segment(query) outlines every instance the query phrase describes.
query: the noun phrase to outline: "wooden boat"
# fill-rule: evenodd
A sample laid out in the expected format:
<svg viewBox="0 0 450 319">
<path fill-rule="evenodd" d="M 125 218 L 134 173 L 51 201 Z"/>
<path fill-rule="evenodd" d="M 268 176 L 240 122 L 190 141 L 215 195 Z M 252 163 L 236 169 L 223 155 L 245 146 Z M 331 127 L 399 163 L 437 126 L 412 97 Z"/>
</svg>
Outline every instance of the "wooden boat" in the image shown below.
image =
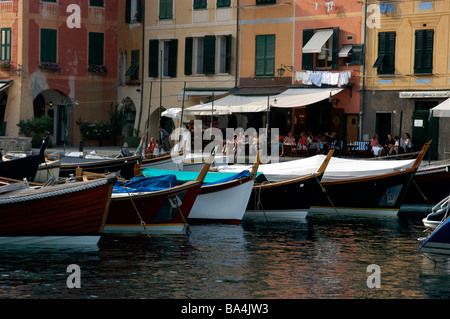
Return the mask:
<svg viewBox="0 0 450 319">
<path fill-rule="evenodd" d="M 71 182 L 49 186 L 29 186 L 28 183 L 2 178 L 2 185 L 0 189 L 0 244 L 96 244 L 100 237 L 109 209 L 111 194 L 113 185 L 117 179 L 115 175 L 108 175 L 107 177 L 96 180 L 83 182 Z"/>
<path fill-rule="evenodd" d="M 204 178 L 209 168 L 211 161 L 205 164 L 203 169 L 196 180 L 188 182 L 182 185 L 167 185 L 159 190 L 151 189 L 150 191 L 139 188 L 134 189 L 124 184 L 116 183 L 115 187 L 122 190 L 113 191 L 110 210 L 104 231 L 106 233 L 181 233 L 186 230 L 188 220 L 190 212 L 199 192 Z"/>
<path fill-rule="evenodd" d="M 150 158 L 146 158 L 142 160 L 142 167 L 145 168 L 150 168 L 170 170 L 178 171 L 182 171 L 183 169 L 183 155 L 182 153 L 177 156 L 168 155 L 157 157 Z M 202 167 L 204 166 L 203 164 Z"/>
<path fill-rule="evenodd" d="M 313 197 L 320 186 L 321 179 L 335 150 L 331 150 L 321 165 L 315 173 L 309 174 L 280 181 L 273 182 L 267 181 L 257 183 L 253 186 L 253 190 L 248 203 L 246 215 L 250 216 L 261 215 L 274 218 L 303 219 L 307 216 Z"/>
<path fill-rule="evenodd" d="M 191 211 L 188 221 L 197 223 L 202 222 L 226 223 L 239 224 L 243 218 L 252 190 L 254 183 L 254 179 L 259 163 L 259 158 L 258 156 L 251 173 L 247 169 L 237 174 L 229 174 L 212 172 L 208 172 L 205 178 Z M 158 176 L 169 173 L 173 173 L 177 178 L 178 182 L 182 185 L 187 182 L 196 179 L 199 173 L 194 172 L 174 172 L 151 169 L 143 169 L 143 176 Z"/>
<path fill-rule="evenodd" d="M 444 222 L 439 225 L 427 238 L 421 238 L 419 239 L 422 243 L 419 249 L 420 252 L 433 256 L 433 257 L 440 256 L 448 257 L 450 254 L 450 220 L 448 217 Z"/>
<path fill-rule="evenodd" d="M 34 179 L 38 169 L 39 165 L 45 161 L 45 150 L 48 144 L 49 138 L 47 137 L 43 139 L 39 153 L 35 155 L 31 155 L 20 158 L 10 160 L 6 161 L 0 161 L 0 176 L 8 178 L 20 180 L 26 179 L 31 182 Z"/>
<path fill-rule="evenodd" d="M 380 215 L 395 215 L 397 214 L 404 199 L 416 172 L 431 142 L 426 143 L 413 163 L 409 168 L 399 171 L 371 176 L 329 181 L 320 181 L 324 191 L 319 191 L 314 198 L 311 206 L 310 213 L 358 214 L 367 215 L 373 214 Z"/>
<path fill-rule="evenodd" d="M 62 177 L 70 177 L 71 174 L 76 175 L 76 168 L 81 168 L 83 171 L 101 174 L 105 174 L 117 172 L 120 172 L 120 176 L 126 179 L 130 179 L 135 175 L 134 170 L 136 164 L 140 164 L 141 160 L 141 154 L 115 158 L 105 158 L 101 159 L 93 158 L 80 158 L 69 156 L 61 156 L 61 164 L 59 176 Z"/>
</svg>

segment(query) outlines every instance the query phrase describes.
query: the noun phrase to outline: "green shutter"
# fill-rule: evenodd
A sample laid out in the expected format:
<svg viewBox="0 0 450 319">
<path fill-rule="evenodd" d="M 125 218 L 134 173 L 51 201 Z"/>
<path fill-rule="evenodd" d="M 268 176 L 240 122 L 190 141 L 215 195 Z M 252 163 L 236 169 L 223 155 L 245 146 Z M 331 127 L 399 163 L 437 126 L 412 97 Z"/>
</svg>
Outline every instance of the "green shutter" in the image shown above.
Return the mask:
<svg viewBox="0 0 450 319">
<path fill-rule="evenodd" d="M 187 75 L 192 75 L 192 67 L 193 43 L 193 37 L 187 37 L 185 40 L 185 68 L 184 74 Z"/>
<path fill-rule="evenodd" d="M 149 43 L 149 67 L 148 71 L 149 73 L 149 77 L 158 77 L 159 71 L 158 73 L 159 57 L 159 40 L 150 40 Z"/>
<path fill-rule="evenodd" d="M 352 45 L 351 56 L 351 65 L 361 65 L 363 64 L 364 54 L 364 45 L 362 44 L 354 44 Z"/>
<path fill-rule="evenodd" d="M 264 71 L 265 51 L 265 36 L 258 35 L 256 36 L 255 51 L 255 76 L 264 76 Z"/>
<path fill-rule="evenodd" d="M 266 41 L 265 56 L 266 54 L 265 61 L 265 75 L 268 76 L 274 76 L 275 74 L 275 35 L 267 35 L 266 37 Z"/>
<path fill-rule="evenodd" d="M 332 69 L 337 69 L 338 67 L 338 57 L 339 49 L 338 51 L 339 43 L 339 27 L 334 27 L 333 30 L 333 36 L 332 34 L 333 40 L 333 46 L 331 54 L 332 54 Z"/>
<path fill-rule="evenodd" d="M 159 19 L 172 19 L 173 17 L 173 0 L 160 0 L 160 4 Z"/>
<path fill-rule="evenodd" d="M 0 51 L 0 60 L 5 61 L 10 61 L 11 59 L 11 28 L 4 28 L 0 30 L 0 42 L 1 46 Z"/>
<path fill-rule="evenodd" d="M 207 7 L 207 1 L 205 0 L 194 0 L 194 10 L 197 9 L 206 9 Z"/>
<path fill-rule="evenodd" d="M 57 62 L 57 31 L 52 29 L 41 29 L 41 62 Z"/>
<path fill-rule="evenodd" d="M 205 36 L 204 41 L 204 47 L 203 68 L 203 73 L 206 75 L 215 73 L 215 51 L 216 37 L 214 36 Z"/>
<path fill-rule="evenodd" d="M 228 36 L 226 41 L 227 45 L 226 51 L 227 49 L 226 58 L 226 65 L 225 72 L 227 73 L 231 73 L 231 67 L 232 45 L 232 36 L 230 35 Z"/>
<path fill-rule="evenodd" d="M 415 54 L 414 73 L 419 74 L 432 73 L 433 63 L 433 54 L 434 34 L 434 30 L 416 30 L 415 35 Z"/>
<path fill-rule="evenodd" d="M 126 0 L 125 18 L 125 23 L 129 24 L 131 21 L 131 0 Z"/>
<path fill-rule="evenodd" d="M 89 65 L 103 65 L 104 61 L 103 62 L 104 50 L 104 35 L 105 34 L 101 33 L 90 32 L 89 35 L 89 57 L 88 61 Z"/>
<path fill-rule="evenodd" d="M 231 5 L 231 1 L 229 0 L 217 0 L 217 8 L 230 7 Z"/>
<path fill-rule="evenodd" d="M 302 70 L 313 70 L 314 64 L 314 58 L 313 53 L 303 53 L 302 56 Z M 303 38 L 302 47 L 304 47 L 313 36 L 314 34 L 314 29 L 307 29 L 303 30 Z"/>
<path fill-rule="evenodd" d="M 178 44 L 178 40 L 176 39 L 171 39 L 169 43 L 169 53 L 168 72 L 168 76 L 171 77 L 176 77 L 177 69 L 177 64 Z"/>
<path fill-rule="evenodd" d="M 378 69 L 378 74 L 395 74 L 395 54 L 396 32 L 380 32 L 378 35 L 378 57 L 373 67 Z"/>
<path fill-rule="evenodd" d="M 90 0 L 89 4 L 90 6 L 103 7 L 104 5 L 103 0 Z"/>
</svg>

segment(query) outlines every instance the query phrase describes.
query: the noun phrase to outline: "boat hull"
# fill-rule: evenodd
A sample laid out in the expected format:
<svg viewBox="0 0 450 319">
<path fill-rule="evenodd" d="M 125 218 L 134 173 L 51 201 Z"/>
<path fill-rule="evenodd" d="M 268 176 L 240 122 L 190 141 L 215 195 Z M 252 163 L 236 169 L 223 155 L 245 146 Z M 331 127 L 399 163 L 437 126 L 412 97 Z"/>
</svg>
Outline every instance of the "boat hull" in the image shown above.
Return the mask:
<svg viewBox="0 0 450 319">
<path fill-rule="evenodd" d="M 180 186 L 176 186 L 169 189 L 159 191 L 144 193 L 131 193 L 113 194 L 112 196 L 110 209 L 104 230 L 105 233 L 182 233 L 185 229 L 187 220 L 201 187 L 201 182 L 193 181 Z M 182 206 L 176 207 L 169 202 L 177 200 Z"/>
<path fill-rule="evenodd" d="M 5 237 L 39 237 L 38 240 L 43 240 L 43 237 L 99 236 L 102 232 L 108 211 L 114 178 L 80 183 L 66 184 L 47 187 L 36 191 L 28 191 L 21 196 L 12 197 L 4 196 L 0 197 L 0 235 L 5 242 Z"/>
<path fill-rule="evenodd" d="M 247 208 L 247 216 L 263 215 L 267 217 L 295 219 L 305 219 L 312 203 L 312 199 L 319 185 L 322 174 L 310 174 L 310 175 L 298 178 L 289 179 L 282 182 L 265 183 L 254 185 L 252 193 Z"/>
<path fill-rule="evenodd" d="M 150 159 L 144 159 L 142 162 L 142 168 L 162 169 L 167 170 L 182 171 L 183 169 L 183 158 L 182 156 L 174 157 L 167 155 L 168 156 L 164 156 Z"/>
<path fill-rule="evenodd" d="M 409 189 L 407 193 L 403 205 L 402 203 L 401 211 L 411 211 L 426 212 L 430 210 L 430 206 L 437 204 L 440 200 L 448 195 L 450 188 L 450 165 L 444 165 L 435 167 L 418 170 L 414 177 L 414 182 Z"/>
<path fill-rule="evenodd" d="M 198 196 L 195 202 L 189 217 L 189 222 L 214 222 L 239 224 L 244 216 L 254 182 L 252 178 L 249 177 L 221 184 L 205 186 L 201 188 Z"/>
<path fill-rule="evenodd" d="M 135 176 L 135 165 L 140 163 L 140 155 L 114 159 L 97 160 L 89 159 L 83 159 L 64 157 L 61 160 L 61 165 L 59 175 L 61 177 L 69 177 L 71 173 L 75 175 L 77 168 L 81 168 L 84 171 L 101 174 L 105 174 L 115 172 L 120 172 L 120 176 L 126 179 L 130 179 Z"/>
<path fill-rule="evenodd" d="M 450 256 L 450 219 L 447 219 L 443 224 L 435 229 L 428 237 L 423 243 L 418 250 L 424 253 L 434 255 L 439 255 Z"/>
<path fill-rule="evenodd" d="M 314 196 L 310 211 L 311 214 L 323 213 L 369 215 L 397 215 L 398 212 L 407 192 L 415 173 L 415 169 L 409 169 L 402 172 L 397 172 L 376 176 L 337 181 L 322 181 L 321 184 L 325 191 L 319 190 Z"/>
</svg>

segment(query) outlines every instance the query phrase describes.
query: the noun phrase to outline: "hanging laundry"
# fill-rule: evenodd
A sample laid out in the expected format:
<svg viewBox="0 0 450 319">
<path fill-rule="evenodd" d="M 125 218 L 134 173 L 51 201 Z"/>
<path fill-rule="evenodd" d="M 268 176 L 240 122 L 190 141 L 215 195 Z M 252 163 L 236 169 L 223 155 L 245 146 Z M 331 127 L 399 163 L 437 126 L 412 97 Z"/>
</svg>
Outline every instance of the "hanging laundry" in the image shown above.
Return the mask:
<svg viewBox="0 0 450 319">
<path fill-rule="evenodd" d="M 315 10 L 318 11 L 319 5 L 319 3 L 316 3 Z"/>
<path fill-rule="evenodd" d="M 322 80 L 322 73 L 314 73 L 310 74 L 310 79 L 313 84 L 319 87 L 323 86 L 322 85 L 321 78 Z"/>
<path fill-rule="evenodd" d="M 302 81 L 303 79 L 303 73 L 305 72 L 301 72 L 297 71 L 295 73 L 295 81 L 298 82 Z"/>
<path fill-rule="evenodd" d="M 310 85 L 312 84 L 310 78 L 310 76 L 311 72 L 309 71 L 305 72 L 304 72 L 302 76 L 302 83 L 305 85 Z"/>
<path fill-rule="evenodd" d="M 330 79 L 331 73 L 327 71 L 323 72 L 322 71 L 322 76 L 321 83 L 325 85 L 329 85 L 330 83 Z"/>
<path fill-rule="evenodd" d="M 337 72 L 335 72 L 330 74 L 330 83 L 328 84 L 333 85 L 338 85 L 339 83 L 339 75 L 341 75 Z"/>
<path fill-rule="evenodd" d="M 341 72 L 339 76 L 339 81 L 338 85 L 339 87 L 345 85 L 347 85 L 349 81 L 350 76 L 351 76 L 349 71 L 344 71 L 346 72 Z"/>
</svg>

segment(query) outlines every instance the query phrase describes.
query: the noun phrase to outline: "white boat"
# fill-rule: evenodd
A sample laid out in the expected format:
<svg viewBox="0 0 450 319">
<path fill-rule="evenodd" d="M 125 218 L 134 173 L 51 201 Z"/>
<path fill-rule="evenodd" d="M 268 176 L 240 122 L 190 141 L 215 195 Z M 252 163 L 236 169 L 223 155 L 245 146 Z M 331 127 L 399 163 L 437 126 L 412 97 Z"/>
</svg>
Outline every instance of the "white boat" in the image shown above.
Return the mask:
<svg viewBox="0 0 450 319">
<path fill-rule="evenodd" d="M 203 166 L 208 157 L 207 155 L 199 154 L 195 153 L 191 153 L 186 155 L 184 161 L 182 170 L 185 171 L 195 172 L 199 172 Z M 231 157 L 227 155 L 216 154 L 213 163 L 210 164 L 212 169 L 226 165 L 233 162 L 232 161 Z"/>
<path fill-rule="evenodd" d="M 323 176 L 322 181 L 329 181 L 342 180 L 360 177 L 366 177 L 395 172 L 409 168 L 414 162 L 414 160 L 369 160 L 347 159 L 333 157 L 330 162 Z M 260 165 L 258 171 L 265 176 L 266 179 L 273 182 L 283 181 L 287 179 L 314 173 L 326 158 L 326 155 L 321 154 L 306 158 L 270 164 Z M 221 166 L 217 168 L 219 172 L 232 172 L 251 168 L 247 165 L 230 165 L 228 166 Z"/>
<path fill-rule="evenodd" d="M 211 222 L 232 223 L 239 224 L 244 216 L 254 183 L 254 178 L 257 168 L 256 163 L 252 174 L 248 170 L 244 170 L 238 173 L 226 173 L 208 172 L 196 200 L 195 201 L 189 216 L 189 221 L 200 222 Z M 142 174 L 147 177 L 171 174 L 175 175 L 181 184 L 188 181 L 194 180 L 198 177 L 198 172 L 178 171 L 172 171 L 152 169 L 144 169 Z"/>
<path fill-rule="evenodd" d="M 45 162 L 40 164 L 37 172 L 35 177 L 33 181 L 36 183 L 45 183 L 51 178 L 55 177 L 56 179 L 59 178 L 59 175 L 61 167 L 61 162 L 60 160 L 50 161 L 46 160 Z"/>
<path fill-rule="evenodd" d="M 427 215 L 427 217 L 422 220 L 423 224 L 428 228 L 433 228 L 433 229 L 437 227 L 445 221 L 449 215 L 450 211 L 450 196 L 449 196 L 445 198 L 440 202 L 433 207 L 431 213 Z"/>
</svg>

